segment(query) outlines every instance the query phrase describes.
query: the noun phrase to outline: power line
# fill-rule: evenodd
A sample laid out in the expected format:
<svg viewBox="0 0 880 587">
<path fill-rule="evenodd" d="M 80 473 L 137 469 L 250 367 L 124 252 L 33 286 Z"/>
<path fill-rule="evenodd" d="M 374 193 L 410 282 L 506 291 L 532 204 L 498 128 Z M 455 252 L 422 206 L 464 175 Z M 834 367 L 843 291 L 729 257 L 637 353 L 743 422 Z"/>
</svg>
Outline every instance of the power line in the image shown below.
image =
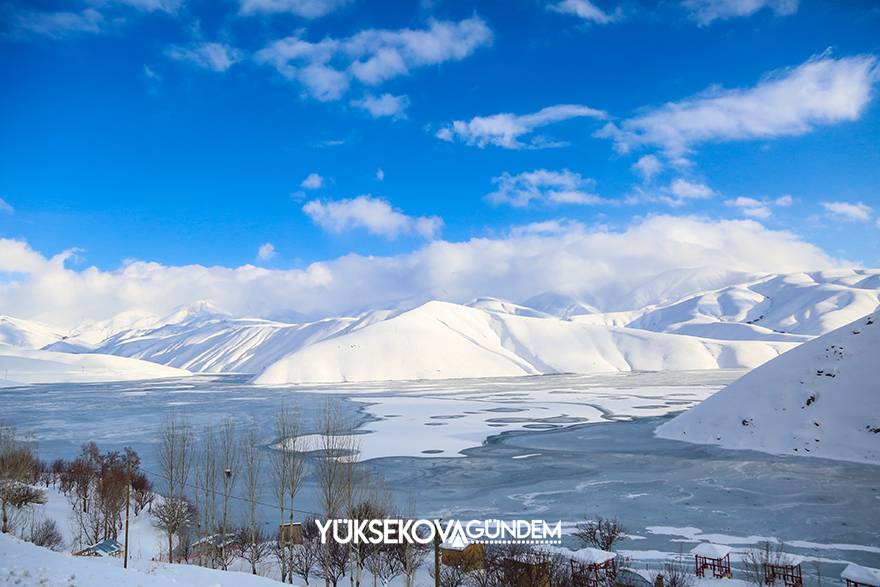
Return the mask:
<svg viewBox="0 0 880 587">
<path fill-rule="evenodd" d="M 204 493 L 206 489 L 216 496 L 232 499 L 248 503 L 255 503 L 262 506 L 277 509 L 279 504 L 270 504 L 256 500 L 252 500 L 231 494 L 227 495 L 215 489 L 211 489 L 187 482 L 184 486 Z M 312 511 L 294 508 L 286 508 L 286 511 L 291 511 L 319 518 L 323 515 Z M 140 470 L 152 476 L 168 481 L 168 477 L 148 470 L 140 467 Z"/>
</svg>

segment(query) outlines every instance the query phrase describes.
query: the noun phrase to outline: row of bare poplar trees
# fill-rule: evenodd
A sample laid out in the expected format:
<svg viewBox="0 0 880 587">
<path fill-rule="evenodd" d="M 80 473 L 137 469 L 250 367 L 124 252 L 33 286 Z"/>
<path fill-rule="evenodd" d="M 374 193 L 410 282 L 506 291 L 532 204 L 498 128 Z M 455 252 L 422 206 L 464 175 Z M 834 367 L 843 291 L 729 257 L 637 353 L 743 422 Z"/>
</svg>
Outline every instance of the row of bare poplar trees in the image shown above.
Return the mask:
<svg viewBox="0 0 880 587">
<path fill-rule="evenodd" d="M 420 544 L 393 547 L 321 543 L 315 520 L 344 518 L 377 519 L 393 515 L 392 499 L 380 479 L 369 474 L 358 462 L 358 444 L 353 425 L 334 402 L 326 402 L 314 433 L 306 436 L 298 413 L 290 409 L 279 410 L 274 423 L 272 449 L 265 449 L 265 433 L 252 423 L 241 426 L 230 418 L 217 426 L 208 426 L 197 433 L 181 420 L 172 418 L 162 427 L 158 457 L 162 496 L 151 509 L 156 523 L 166 536 L 166 555 L 170 562 L 184 561 L 227 570 L 236 558 L 245 561 L 255 575 L 264 560 L 275 559 L 283 581 L 323 579 L 326 585 L 335 585 L 347 575 L 355 586 L 365 584 L 367 572 L 383 584 L 401 574 L 410 587 L 427 550 Z M 295 542 L 284 532 L 265 532 L 260 506 L 271 506 L 277 513 L 272 527 L 301 523 L 302 539 Z M 305 482 L 313 484 L 321 512 L 299 512 L 297 498 Z M 272 496 L 263 493 L 268 480 Z"/>
</svg>

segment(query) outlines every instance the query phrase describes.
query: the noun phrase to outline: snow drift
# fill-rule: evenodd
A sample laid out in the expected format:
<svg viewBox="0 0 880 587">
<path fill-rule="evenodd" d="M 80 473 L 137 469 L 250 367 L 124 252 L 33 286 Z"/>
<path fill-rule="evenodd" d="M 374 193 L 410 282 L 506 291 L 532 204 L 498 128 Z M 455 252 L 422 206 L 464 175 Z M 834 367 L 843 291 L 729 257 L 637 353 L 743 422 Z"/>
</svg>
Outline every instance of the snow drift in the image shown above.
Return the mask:
<svg viewBox="0 0 880 587">
<path fill-rule="evenodd" d="M 880 385 L 877 378 L 880 364 L 880 316 L 876 312 L 804 344 L 752 371 L 705 401 L 658 427 L 657 436 L 697 443 L 713 444 L 732 449 L 751 449 L 769 453 L 821 457 L 868 463 L 880 463 Z"/>
</svg>

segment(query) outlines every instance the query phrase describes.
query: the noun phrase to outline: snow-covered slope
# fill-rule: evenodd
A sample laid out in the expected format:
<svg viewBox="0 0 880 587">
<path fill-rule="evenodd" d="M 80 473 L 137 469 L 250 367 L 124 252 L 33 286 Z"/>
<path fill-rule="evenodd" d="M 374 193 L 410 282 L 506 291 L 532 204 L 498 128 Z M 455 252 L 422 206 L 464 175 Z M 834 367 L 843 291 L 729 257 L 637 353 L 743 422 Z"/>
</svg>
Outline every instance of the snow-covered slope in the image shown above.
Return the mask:
<svg viewBox="0 0 880 587">
<path fill-rule="evenodd" d="M 58 341 L 63 338 L 59 331 L 51 327 L 38 322 L 23 320 L 7 316 L 0 316 L 0 345 L 6 345 L 16 347 L 33 349 L 40 348 Z"/>
<path fill-rule="evenodd" d="M 150 362 L 122 357 L 94 354 L 75 354 L 18 348 L 0 344 L 0 377 L 7 385 L 45 383 L 90 382 L 132 380 L 188 376 L 190 372 Z"/>
<path fill-rule="evenodd" d="M 275 587 L 282 585 L 274 580 L 241 572 L 216 570 L 194 565 L 168 564 L 146 561 L 134 560 L 128 569 L 123 569 L 121 559 L 114 558 L 75 557 L 69 554 L 56 552 L 27 543 L 3 533 L 0 537 L 0 586 L 41 587 L 94 587 L 111 585 L 119 587 L 165 587 L 169 585 L 184 587 Z"/>
<path fill-rule="evenodd" d="M 288 354 L 323 339 L 354 330 L 387 318 L 389 312 L 378 311 L 366 314 L 357 318 L 330 318 L 309 323 L 291 324 L 251 318 L 236 318 L 210 313 L 200 313 L 154 328 L 122 331 L 95 347 L 95 352 L 136 358 L 199 372 L 233 372 L 256 373 Z"/>
<path fill-rule="evenodd" d="M 579 373 L 608 371 L 702 369 L 752 367 L 764 362 L 791 348 L 791 344 L 771 342 L 726 342 L 611 327 L 588 325 L 559 319 L 537 318 L 494 312 L 443 302 L 429 302 L 423 306 L 351 332 L 318 342 L 291 354 L 268 367 L 255 381 L 261 384 L 268 384 L 509 376 L 572 372 Z"/>
<path fill-rule="evenodd" d="M 695 295 L 674 304 L 645 310 L 626 325 L 631 327 L 660 332 L 667 332 L 730 340 L 774 340 L 800 342 L 828 332 L 872 311 L 880 302 L 880 270 L 840 270 L 823 272 L 765 276 L 753 281 Z"/>
<path fill-rule="evenodd" d="M 699 443 L 716 444 L 727 448 L 756 450 L 777 454 L 794 454 L 880 464 L 880 321 L 880 315 L 871 314 L 809 342 L 752 371 L 705 401 L 657 428 L 657 434 L 661 437 Z"/>
</svg>

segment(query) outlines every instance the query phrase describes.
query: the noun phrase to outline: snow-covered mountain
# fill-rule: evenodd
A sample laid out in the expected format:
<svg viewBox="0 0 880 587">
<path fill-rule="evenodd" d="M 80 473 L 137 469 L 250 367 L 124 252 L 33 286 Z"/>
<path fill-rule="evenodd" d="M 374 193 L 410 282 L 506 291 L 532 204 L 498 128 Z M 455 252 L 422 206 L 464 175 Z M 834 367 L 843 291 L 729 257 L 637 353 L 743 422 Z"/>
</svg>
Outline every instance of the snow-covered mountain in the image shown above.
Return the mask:
<svg viewBox="0 0 880 587">
<path fill-rule="evenodd" d="M 749 282 L 694 295 L 674 304 L 646 309 L 626 324 L 630 327 L 656 331 L 732 340 L 774 340 L 800 342 L 830 331 L 874 310 L 880 303 L 880 271 L 845 271 L 802 273 L 768 276 Z"/>
<path fill-rule="evenodd" d="M 541 318 L 496 312 L 444 302 L 430 302 L 410 311 L 309 345 L 268 366 L 254 381 L 261 384 L 303 383 L 531 375 L 553 373 L 646 370 L 668 370 L 754 367 L 793 347 L 790 343 L 739 341 L 717 341 L 631 329 L 590 325 L 554 318 Z"/>
<path fill-rule="evenodd" d="M 708 399 L 659 427 L 656 432 L 661 437 L 697 443 L 714 444 L 727 448 L 757 450 L 771 453 L 822 457 L 861 462 L 880 463 L 880 324 L 880 314 L 871 314 L 808 342 L 754 370 Z"/>
<path fill-rule="evenodd" d="M 0 345 L 5 345 L 22 348 L 40 348 L 59 341 L 64 337 L 59 331 L 42 323 L 5 316 L 0 316 Z"/>
</svg>

